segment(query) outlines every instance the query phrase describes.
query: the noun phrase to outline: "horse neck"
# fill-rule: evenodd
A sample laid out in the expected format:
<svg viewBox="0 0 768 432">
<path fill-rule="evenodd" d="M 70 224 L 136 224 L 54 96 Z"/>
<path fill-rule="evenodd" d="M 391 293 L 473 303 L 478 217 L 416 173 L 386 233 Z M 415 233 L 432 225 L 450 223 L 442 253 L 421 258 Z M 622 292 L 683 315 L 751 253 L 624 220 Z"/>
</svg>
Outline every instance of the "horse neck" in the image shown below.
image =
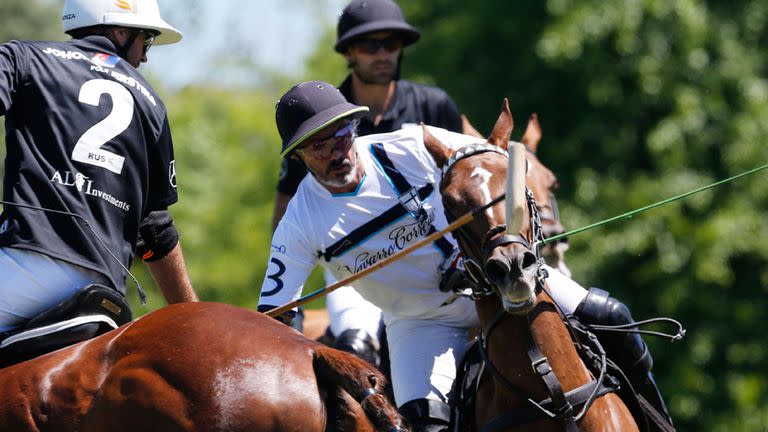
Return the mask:
<svg viewBox="0 0 768 432">
<path fill-rule="evenodd" d="M 590 381 L 590 375 L 575 349 L 569 333 L 554 305 L 543 291 L 538 297 L 536 307 L 526 316 L 509 316 L 502 319 L 491 332 L 487 342 L 489 358 L 503 375 L 522 390 L 527 391 L 531 397 L 541 399 L 550 397 L 542 379 L 533 372 L 528 352 L 532 337 L 549 363 L 566 392 Z M 484 330 L 501 308 L 501 302 L 495 296 L 478 300 L 476 305 L 479 319 Z"/>
</svg>

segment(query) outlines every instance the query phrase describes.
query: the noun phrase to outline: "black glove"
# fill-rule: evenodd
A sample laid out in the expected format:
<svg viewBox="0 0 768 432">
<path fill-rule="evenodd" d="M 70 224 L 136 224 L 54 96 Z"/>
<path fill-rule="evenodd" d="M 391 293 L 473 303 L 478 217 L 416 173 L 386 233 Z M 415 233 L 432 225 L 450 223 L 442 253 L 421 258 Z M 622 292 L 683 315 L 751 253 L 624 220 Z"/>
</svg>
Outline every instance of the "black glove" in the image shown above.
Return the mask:
<svg viewBox="0 0 768 432">
<path fill-rule="evenodd" d="M 296 311 L 291 310 L 273 318 L 289 326 L 291 326 L 293 320 L 297 313 Z M 257 308 L 258 312 L 265 313 L 275 308 L 277 306 L 267 305 L 259 305 Z"/>
</svg>

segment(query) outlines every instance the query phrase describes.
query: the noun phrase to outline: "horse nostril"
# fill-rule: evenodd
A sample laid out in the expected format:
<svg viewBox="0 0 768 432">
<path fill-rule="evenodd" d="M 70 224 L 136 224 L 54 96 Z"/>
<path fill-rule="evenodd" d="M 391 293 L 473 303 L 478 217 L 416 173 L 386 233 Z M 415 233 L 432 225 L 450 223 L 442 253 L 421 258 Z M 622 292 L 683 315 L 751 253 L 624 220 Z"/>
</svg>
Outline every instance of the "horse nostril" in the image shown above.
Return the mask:
<svg viewBox="0 0 768 432">
<path fill-rule="evenodd" d="M 521 269 L 526 269 L 533 266 L 537 264 L 538 261 L 535 255 L 531 252 L 527 251 L 523 255 L 521 262 Z"/>
<path fill-rule="evenodd" d="M 485 269 L 486 274 L 489 280 L 493 283 L 497 285 L 501 284 L 507 277 L 509 275 L 511 268 L 507 262 L 500 260 L 495 259 L 491 259 L 486 262 Z"/>
</svg>

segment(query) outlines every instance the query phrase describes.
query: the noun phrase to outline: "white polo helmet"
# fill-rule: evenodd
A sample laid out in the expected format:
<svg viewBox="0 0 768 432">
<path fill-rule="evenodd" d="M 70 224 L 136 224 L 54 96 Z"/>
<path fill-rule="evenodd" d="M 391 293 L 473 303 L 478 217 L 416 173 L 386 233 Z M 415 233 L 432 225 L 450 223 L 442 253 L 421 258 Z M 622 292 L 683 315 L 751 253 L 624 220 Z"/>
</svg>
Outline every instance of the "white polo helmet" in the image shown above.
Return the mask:
<svg viewBox="0 0 768 432">
<path fill-rule="evenodd" d="M 65 33 L 74 30 L 99 25 L 110 25 L 157 31 L 161 34 L 155 39 L 155 45 L 172 44 L 181 40 L 183 36 L 181 32 L 173 27 L 161 18 L 157 0 L 66 0 L 63 8 L 62 17 L 63 26 Z"/>
</svg>

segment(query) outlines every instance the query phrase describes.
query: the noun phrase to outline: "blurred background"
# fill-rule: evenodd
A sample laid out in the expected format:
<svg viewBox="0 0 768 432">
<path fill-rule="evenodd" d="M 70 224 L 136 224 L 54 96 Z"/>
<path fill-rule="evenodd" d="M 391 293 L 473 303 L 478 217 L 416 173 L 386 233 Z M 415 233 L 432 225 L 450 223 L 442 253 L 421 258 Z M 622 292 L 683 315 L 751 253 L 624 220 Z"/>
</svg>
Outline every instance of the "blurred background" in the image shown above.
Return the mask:
<svg viewBox="0 0 768 432">
<path fill-rule="evenodd" d="M 509 98 L 518 126 L 512 138 L 520 138 L 528 116 L 537 112 L 544 132 L 538 156 L 558 175 L 561 186 L 558 197 L 565 227 L 576 228 L 632 210 L 768 163 L 768 3 L 763 0 L 553 0 L 456 2 L 451 0 L 400 1 L 408 21 L 422 31 L 422 40 L 405 51 L 403 77 L 444 87 L 483 134 L 489 132 L 505 96 Z M 279 139 L 274 123 L 274 105 L 280 95 L 297 82 L 315 78 L 339 84 L 347 73 L 344 59 L 333 51 L 336 20 L 346 0 L 260 0 L 256 2 L 159 0 L 161 10 L 166 19 L 186 34 L 181 44 L 151 49 L 148 63 L 140 68 L 167 103 L 175 142 L 180 202 L 170 209 L 178 224 L 192 280 L 202 299 L 255 307 L 268 258 L 272 207 L 279 164 Z M 654 370 L 680 431 L 768 431 L 768 332 L 763 325 L 768 303 L 768 172 L 764 171 L 628 219 L 572 236 L 567 259 L 576 280 L 585 286 L 599 286 L 629 305 L 637 320 L 662 315 L 680 319 L 688 330 L 687 338 L 675 344 L 648 338 L 655 360 Z M 0 43 L 13 39 L 66 39 L 60 28 L 60 0 L 1 0 L 0 5 Z M 131 268 L 151 297 L 148 306 L 141 306 L 130 283 L 127 290 L 137 316 L 162 306 L 162 299 L 139 262 Z M 306 290 L 318 289 L 323 282 L 316 271 Z"/>
</svg>

